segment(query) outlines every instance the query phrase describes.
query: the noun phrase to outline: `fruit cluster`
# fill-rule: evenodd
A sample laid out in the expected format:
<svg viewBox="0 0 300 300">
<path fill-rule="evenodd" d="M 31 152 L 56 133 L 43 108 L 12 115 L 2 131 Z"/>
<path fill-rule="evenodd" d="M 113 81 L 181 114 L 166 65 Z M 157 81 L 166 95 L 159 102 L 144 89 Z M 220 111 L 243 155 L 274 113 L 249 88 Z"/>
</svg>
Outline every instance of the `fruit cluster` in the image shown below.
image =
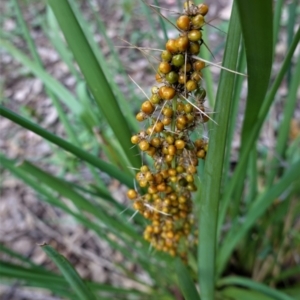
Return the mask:
<svg viewBox="0 0 300 300">
<path fill-rule="evenodd" d="M 133 189 L 128 190 L 127 195 L 134 202 L 133 207 L 147 219 L 151 221 L 144 231 L 144 237 L 154 248 L 167 252 L 172 256 L 179 255 L 185 260 L 187 247 L 195 243 L 195 238 L 192 233 L 193 221 L 191 193 L 197 190 L 194 180 L 197 173 L 198 158 L 205 159 L 208 146 L 207 140 L 202 139 L 192 140 L 190 136 L 197 126 L 208 121 L 209 117 L 205 112 L 203 103 L 207 92 L 201 86 L 202 75 L 201 70 L 206 66 L 203 62 L 192 57 L 199 54 L 202 43 L 202 28 L 205 23 L 204 17 L 208 11 L 208 6 L 203 4 L 197 5 L 188 0 L 184 5 L 184 11 L 177 19 L 176 24 L 180 33 L 178 39 L 169 39 L 166 44 L 166 49 L 161 52 L 161 59 L 156 76 L 157 86 L 152 87 L 152 96 L 142 103 L 140 111 L 136 116 L 137 121 L 148 121 L 150 126 L 132 137 L 131 142 L 139 147 L 141 151 L 152 157 L 154 163 L 152 169 L 144 164 L 136 175 L 136 180 L 139 185 L 147 193 L 143 194 Z"/>
</svg>

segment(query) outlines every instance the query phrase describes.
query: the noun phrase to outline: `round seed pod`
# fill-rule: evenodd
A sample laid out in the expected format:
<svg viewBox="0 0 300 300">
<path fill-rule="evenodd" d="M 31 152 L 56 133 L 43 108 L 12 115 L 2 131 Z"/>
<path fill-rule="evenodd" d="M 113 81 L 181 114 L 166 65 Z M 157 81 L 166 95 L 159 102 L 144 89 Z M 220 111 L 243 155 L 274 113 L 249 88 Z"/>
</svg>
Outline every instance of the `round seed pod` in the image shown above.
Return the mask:
<svg viewBox="0 0 300 300">
<path fill-rule="evenodd" d="M 198 86 L 197 84 L 194 80 L 190 80 L 186 83 L 186 87 L 187 91 L 188 91 L 190 92 L 195 90 L 195 88 L 196 90 Z"/>
<path fill-rule="evenodd" d="M 161 139 L 158 137 L 154 137 L 150 142 L 150 143 L 153 147 L 158 148 L 161 144 Z"/>
<path fill-rule="evenodd" d="M 160 103 L 161 99 L 158 94 L 153 94 L 150 98 L 150 102 L 155 105 Z"/>
<path fill-rule="evenodd" d="M 140 140 L 140 139 L 137 135 L 133 135 L 131 138 L 131 143 L 136 144 L 138 144 Z"/>
<path fill-rule="evenodd" d="M 145 114 L 143 112 L 139 112 L 136 116 L 136 120 L 140 122 L 144 121 L 146 118 Z"/>
<path fill-rule="evenodd" d="M 205 22 L 204 18 L 202 14 L 199 14 L 195 16 L 191 19 L 192 25 L 194 29 L 198 29 L 202 27 L 205 23 Z"/>
<path fill-rule="evenodd" d="M 143 211 L 144 207 L 143 203 L 141 201 L 137 201 L 133 203 L 133 208 L 136 210 L 141 211 L 139 212 Z"/>
<path fill-rule="evenodd" d="M 160 183 L 162 184 L 157 185 L 157 190 L 160 192 L 164 192 L 166 189 L 166 184 L 164 183 Z"/>
<path fill-rule="evenodd" d="M 192 113 L 188 113 L 187 115 L 186 113 L 186 117 L 188 121 L 188 123 L 189 123 L 193 122 L 195 118 L 195 115 Z"/>
<path fill-rule="evenodd" d="M 161 62 L 158 69 L 159 71 L 160 72 L 164 74 L 166 74 L 170 72 L 172 68 L 170 64 L 167 62 L 163 62 L 165 61 Z"/>
<path fill-rule="evenodd" d="M 178 28 L 185 31 L 189 30 L 190 26 L 190 18 L 186 15 L 182 15 L 177 19 L 176 23 Z"/>
<path fill-rule="evenodd" d="M 202 15 L 203 16 L 205 16 L 207 13 L 209 9 L 209 7 L 205 4 L 199 4 L 198 7 L 198 13 Z"/>
<path fill-rule="evenodd" d="M 202 148 L 204 144 L 204 143 L 202 139 L 198 139 L 194 141 L 194 144 L 197 149 L 198 150 Z"/>
<path fill-rule="evenodd" d="M 170 135 L 166 136 L 165 141 L 166 139 L 166 141 L 169 145 L 174 144 L 175 138 L 173 136 Z"/>
<path fill-rule="evenodd" d="M 186 128 L 186 125 L 181 123 L 176 122 L 176 126 L 177 130 L 182 131 Z"/>
<path fill-rule="evenodd" d="M 187 36 L 188 35 L 183 35 L 185 36 L 181 36 L 177 38 L 176 43 L 177 51 L 180 52 L 185 52 L 188 48 L 189 44 L 189 40 Z"/>
<path fill-rule="evenodd" d="M 176 94 L 176 90 L 174 88 L 165 86 L 161 86 L 163 87 L 160 87 L 159 91 L 159 95 L 162 99 L 166 100 L 170 100 L 173 99 Z"/>
<path fill-rule="evenodd" d="M 179 112 L 183 112 L 184 110 L 185 105 L 182 103 L 178 103 L 177 106 L 177 111 Z"/>
<path fill-rule="evenodd" d="M 158 133 L 162 132 L 164 128 L 164 124 L 160 121 L 158 121 L 154 126 L 154 131 Z"/>
<path fill-rule="evenodd" d="M 198 60 L 194 62 L 193 65 L 193 69 L 196 71 L 201 71 L 205 66 L 205 62 Z"/>
<path fill-rule="evenodd" d="M 186 74 L 179 74 L 178 81 L 180 84 L 185 84 L 187 82 L 187 78 Z"/>
<path fill-rule="evenodd" d="M 188 182 L 191 183 L 189 182 L 194 182 L 194 178 L 191 174 L 189 174 L 187 175 L 186 176 L 187 183 Z"/>
<path fill-rule="evenodd" d="M 177 173 L 176 169 L 172 168 L 171 168 L 167 170 L 169 171 L 168 172 L 169 176 L 176 176 L 177 174 Z"/>
<path fill-rule="evenodd" d="M 198 153 L 196 154 L 198 158 L 200 158 L 204 159 L 206 155 L 206 152 L 202 149 L 196 152 Z"/>
<path fill-rule="evenodd" d="M 137 193 L 134 189 L 129 189 L 127 192 L 127 197 L 132 200 L 137 198 L 138 194 Z"/>
<path fill-rule="evenodd" d="M 166 126 L 171 124 L 172 120 L 171 118 L 167 117 L 166 117 L 162 119 L 162 123 Z"/>
<path fill-rule="evenodd" d="M 172 161 L 174 157 L 175 156 L 167 154 L 165 157 L 165 162 L 172 162 Z"/>
<path fill-rule="evenodd" d="M 179 74 L 174 71 L 169 72 L 166 76 L 166 80 L 171 84 L 173 84 L 177 82 L 178 80 Z"/>
<path fill-rule="evenodd" d="M 153 113 L 154 109 L 155 109 L 151 102 L 147 100 L 148 101 L 143 102 L 141 108 L 142 112 L 149 115 Z"/>
<path fill-rule="evenodd" d="M 170 107 L 165 107 L 162 112 L 163 115 L 167 117 L 172 117 L 173 113 L 173 109 Z"/>
<path fill-rule="evenodd" d="M 183 125 L 186 125 L 187 124 L 187 120 L 186 116 L 182 115 L 178 116 L 176 121 L 178 122 L 176 123 L 179 123 Z"/>
<path fill-rule="evenodd" d="M 188 39 L 193 42 L 196 42 L 201 40 L 202 36 L 202 32 L 196 29 L 192 29 L 194 30 L 189 31 L 188 35 Z"/>
<path fill-rule="evenodd" d="M 172 59 L 172 53 L 170 51 L 166 50 L 164 50 L 161 54 L 161 59 L 166 62 L 170 62 Z"/>
<path fill-rule="evenodd" d="M 181 67 L 184 63 L 185 62 L 184 57 L 182 54 L 176 54 L 178 55 L 174 55 L 172 58 L 172 64 L 176 67 Z"/>
<path fill-rule="evenodd" d="M 163 81 L 163 77 L 158 73 L 156 73 L 155 78 L 158 83 L 164 82 Z"/>
<path fill-rule="evenodd" d="M 143 151 L 147 151 L 148 150 L 150 146 L 148 142 L 145 140 L 142 141 L 138 144 L 140 149 Z"/>
<path fill-rule="evenodd" d="M 181 148 L 182 150 L 185 146 L 185 142 L 183 140 L 179 139 L 175 141 L 175 147 L 180 150 Z"/>
<path fill-rule="evenodd" d="M 140 167 L 140 171 L 143 173 L 145 173 L 149 171 L 149 167 L 146 165 L 144 165 Z"/>
<path fill-rule="evenodd" d="M 193 111 L 193 107 L 190 103 L 186 103 L 184 107 L 184 111 L 187 113 L 189 113 Z"/>
<path fill-rule="evenodd" d="M 189 49 L 189 50 L 192 55 L 195 55 L 199 54 L 200 50 L 200 44 L 197 42 L 190 42 Z"/>
<path fill-rule="evenodd" d="M 171 155 L 175 155 L 176 151 L 176 147 L 173 145 L 169 145 L 168 148 L 168 154 Z"/>
<path fill-rule="evenodd" d="M 191 74 L 190 78 L 192 78 L 190 79 L 196 82 L 198 82 L 202 79 L 201 75 L 203 75 L 199 72 L 195 71 Z"/>
<path fill-rule="evenodd" d="M 195 166 L 194 165 L 190 165 L 188 166 L 186 171 L 188 172 L 186 173 L 194 174 L 198 171 L 197 170 Z"/>
<path fill-rule="evenodd" d="M 169 39 L 166 44 L 166 48 L 169 52 L 173 54 L 178 52 L 178 50 L 177 41 L 174 39 Z"/>
</svg>

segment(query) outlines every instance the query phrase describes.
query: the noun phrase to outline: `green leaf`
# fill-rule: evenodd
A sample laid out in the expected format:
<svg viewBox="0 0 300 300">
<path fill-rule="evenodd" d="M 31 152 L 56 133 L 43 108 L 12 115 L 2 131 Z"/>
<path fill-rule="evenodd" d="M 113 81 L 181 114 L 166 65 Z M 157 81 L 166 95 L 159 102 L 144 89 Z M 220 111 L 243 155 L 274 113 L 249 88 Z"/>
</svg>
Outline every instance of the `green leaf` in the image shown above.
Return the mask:
<svg viewBox="0 0 300 300">
<path fill-rule="evenodd" d="M 274 298 L 269 297 L 255 291 L 243 289 L 241 288 L 231 287 L 229 287 L 222 290 L 222 298 L 226 299 L 228 298 L 232 300 L 255 300 L 274 300 Z"/>
<path fill-rule="evenodd" d="M 1 105 L 0 106 L 0 115 L 1 115 L 7 118 L 25 128 L 41 136 L 45 139 L 55 144 L 74 155 L 83 160 L 98 168 L 102 171 L 115 178 L 129 187 L 133 187 L 133 181 L 131 177 L 118 169 L 114 166 L 79 148 L 59 137 L 49 132 L 38 125 L 22 117 Z"/>
<path fill-rule="evenodd" d="M 218 215 L 218 209 L 220 197 L 220 193 L 223 171 L 224 156 L 226 144 L 228 123 L 229 119 L 231 104 L 231 99 L 233 95 L 233 91 L 235 75 L 222 70 L 221 77 L 216 100 L 216 105 L 215 110 L 222 113 L 217 114 L 215 120 L 218 125 L 215 125 L 211 132 L 209 144 L 209 149 L 205 165 L 205 173 L 202 188 L 202 192 L 201 197 L 198 201 L 200 207 L 199 222 L 199 237 L 198 258 L 199 280 L 201 296 L 204 300 L 214 300 L 215 270 L 216 244 L 217 221 Z M 232 13 L 226 45 L 223 66 L 230 69 L 236 69 L 237 60 L 241 34 L 240 29 L 236 6 L 234 5 Z"/>
<path fill-rule="evenodd" d="M 288 192 L 291 185 L 299 178 L 300 160 L 292 165 L 280 180 L 268 190 L 267 190 L 257 198 L 246 215 L 244 220 L 242 224 L 238 223 L 233 226 L 227 236 L 224 238 L 218 259 L 217 264 L 219 275 L 223 271 L 228 260 L 232 252 L 238 243 L 247 232 L 264 213 L 273 202 L 276 199 L 283 193 Z"/>
<path fill-rule="evenodd" d="M 98 62 L 96 57 L 75 16 L 67 0 L 63 0 L 59 1 L 55 0 L 49 0 L 48 2 L 52 9 L 57 19 L 61 29 L 72 52 L 86 80 L 90 90 L 94 97 L 96 102 L 121 145 L 123 150 L 133 167 L 138 167 L 140 163 L 140 158 L 137 156 L 138 152 L 136 147 L 132 147 L 130 140 L 131 134 L 127 122 L 122 113 L 114 95 L 101 67 Z"/>
<path fill-rule="evenodd" d="M 192 279 L 186 267 L 179 258 L 177 258 L 175 264 L 176 271 L 179 285 L 181 291 L 185 299 L 186 300 L 200 300 L 200 297 L 195 286 L 195 284 Z"/>
<path fill-rule="evenodd" d="M 257 113 L 260 109 L 265 97 L 268 88 L 272 66 L 273 54 L 273 21 L 272 0 L 258 1 L 237 0 L 236 3 L 237 3 L 246 52 L 248 76 L 248 92 L 246 109 L 243 127 L 242 139 L 246 139 L 251 131 L 258 117 Z"/>
<path fill-rule="evenodd" d="M 96 299 L 95 295 L 91 293 L 91 292 L 81 278 L 75 269 L 65 257 L 61 255 L 57 252 L 50 246 L 45 244 L 41 246 L 42 248 L 45 252 L 56 265 L 59 269 L 71 287 L 81 300 L 91 300 Z"/>
<path fill-rule="evenodd" d="M 236 285 L 243 286 L 252 290 L 254 290 L 264 294 L 267 296 L 272 297 L 271 299 L 276 300 L 293 300 L 291 297 L 281 292 L 271 288 L 261 283 L 256 282 L 250 279 L 239 277 L 231 276 L 233 277 L 228 277 L 221 279 L 218 283 L 218 287 L 220 287 L 228 285 Z M 254 299 L 261 299 L 259 298 L 251 298 Z M 245 298 L 238 298 L 241 299 L 247 299 Z"/>
</svg>

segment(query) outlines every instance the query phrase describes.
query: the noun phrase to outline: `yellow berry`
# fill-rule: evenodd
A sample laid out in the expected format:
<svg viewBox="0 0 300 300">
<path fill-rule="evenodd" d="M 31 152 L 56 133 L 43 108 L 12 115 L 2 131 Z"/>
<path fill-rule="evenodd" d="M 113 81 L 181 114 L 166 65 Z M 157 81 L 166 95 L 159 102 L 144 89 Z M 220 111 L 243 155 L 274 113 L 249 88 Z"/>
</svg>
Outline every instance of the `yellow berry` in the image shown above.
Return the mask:
<svg viewBox="0 0 300 300">
<path fill-rule="evenodd" d="M 185 31 L 189 30 L 190 26 L 190 20 L 188 16 L 186 15 L 182 15 L 177 19 L 176 23 L 178 28 Z"/>
<path fill-rule="evenodd" d="M 137 198 L 138 194 L 137 193 L 134 189 L 129 189 L 127 192 L 127 197 L 132 200 Z"/>
</svg>

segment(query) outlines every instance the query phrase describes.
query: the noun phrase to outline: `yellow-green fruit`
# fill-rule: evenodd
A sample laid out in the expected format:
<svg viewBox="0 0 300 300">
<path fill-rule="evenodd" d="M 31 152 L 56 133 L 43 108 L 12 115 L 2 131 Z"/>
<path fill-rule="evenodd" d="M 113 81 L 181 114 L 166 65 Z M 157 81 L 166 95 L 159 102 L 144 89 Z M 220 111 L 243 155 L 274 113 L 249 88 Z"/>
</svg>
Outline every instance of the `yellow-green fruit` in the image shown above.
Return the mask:
<svg viewBox="0 0 300 300">
<path fill-rule="evenodd" d="M 184 56 L 181 54 L 176 54 L 178 55 L 174 55 L 172 59 L 172 64 L 176 67 L 182 67 L 180 66 L 184 65 L 185 59 L 184 61 Z"/>
<path fill-rule="evenodd" d="M 193 67 L 195 71 L 201 71 L 205 66 L 205 62 L 198 60 L 193 63 Z"/>
<path fill-rule="evenodd" d="M 144 112 L 144 113 L 149 115 L 152 114 L 155 108 L 154 107 L 150 101 L 147 101 L 143 102 L 143 103 L 141 107 L 142 112 Z"/>
<path fill-rule="evenodd" d="M 177 20 L 176 23 L 178 28 L 185 31 L 189 30 L 190 26 L 190 19 L 189 17 L 185 15 L 181 15 Z"/>
<path fill-rule="evenodd" d="M 164 50 L 161 55 L 162 60 L 166 62 L 167 62 L 171 61 L 172 57 L 172 53 L 170 51 L 166 50 Z"/>
<path fill-rule="evenodd" d="M 185 142 L 184 141 L 179 139 L 180 140 L 176 140 L 175 143 L 175 147 L 180 150 L 181 148 L 182 150 L 185 146 Z"/>
<path fill-rule="evenodd" d="M 198 29 L 202 27 L 205 23 L 203 15 L 199 14 L 197 15 L 191 19 L 192 24 L 195 29 Z"/>
<path fill-rule="evenodd" d="M 169 72 L 166 76 L 166 80 L 171 84 L 173 84 L 177 82 L 179 77 L 178 73 L 174 72 L 176 71 L 173 71 Z"/>
<path fill-rule="evenodd" d="M 158 71 L 164 74 L 166 74 L 170 72 L 172 68 L 170 64 L 167 62 L 161 62 L 158 69 L 160 70 Z"/>
<path fill-rule="evenodd" d="M 197 84 L 194 80 L 190 80 L 186 83 L 186 87 L 187 91 L 188 91 L 190 92 L 195 90 L 195 88 L 196 90 L 198 86 Z"/>
<path fill-rule="evenodd" d="M 169 39 L 166 44 L 166 48 L 169 52 L 173 54 L 178 52 L 178 50 L 177 41 L 174 39 Z"/>
<path fill-rule="evenodd" d="M 201 31 L 197 30 L 198 29 L 194 29 L 190 31 L 189 31 L 188 35 L 188 39 L 193 42 L 201 41 L 199 40 L 202 38 L 202 34 Z"/>
<path fill-rule="evenodd" d="M 140 122 L 144 121 L 145 120 L 145 116 L 144 113 L 140 112 L 136 115 L 136 120 Z"/>
<path fill-rule="evenodd" d="M 199 54 L 200 50 L 200 44 L 197 42 L 190 42 L 189 50 L 191 54 L 195 55 Z"/>
<path fill-rule="evenodd" d="M 147 151 L 148 150 L 150 146 L 148 142 L 144 140 L 139 143 L 139 148 L 143 151 Z"/>
<path fill-rule="evenodd" d="M 134 189 L 131 189 L 127 191 L 127 197 L 132 200 L 137 198 L 138 194 L 137 193 Z"/>
<path fill-rule="evenodd" d="M 198 13 L 204 16 L 206 15 L 209 9 L 207 5 L 205 4 L 199 4 L 198 7 Z"/>
<path fill-rule="evenodd" d="M 136 144 L 138 144 L 140 140 L 140 138 L 136 135 L 135 135 L 131 137 L 131 143 Z"/>
<path fill-rule="evenodd" d="M 161 86 L 163 87 L 160 87 L 159 91 L 159 95 L 162 99 L 166 100 L 170 100 L 173 99 L 176 94 L 176 90 L 174 88 L 166 86 Z"/>
<path fill-rule="evenodd" d="M 188 48 L 189 44 L 189 40 L 187 36 L 185 35 L 180 37 L 176 40 L 176 45 L 178 52 L 185 52 Z"/>
</svg>

